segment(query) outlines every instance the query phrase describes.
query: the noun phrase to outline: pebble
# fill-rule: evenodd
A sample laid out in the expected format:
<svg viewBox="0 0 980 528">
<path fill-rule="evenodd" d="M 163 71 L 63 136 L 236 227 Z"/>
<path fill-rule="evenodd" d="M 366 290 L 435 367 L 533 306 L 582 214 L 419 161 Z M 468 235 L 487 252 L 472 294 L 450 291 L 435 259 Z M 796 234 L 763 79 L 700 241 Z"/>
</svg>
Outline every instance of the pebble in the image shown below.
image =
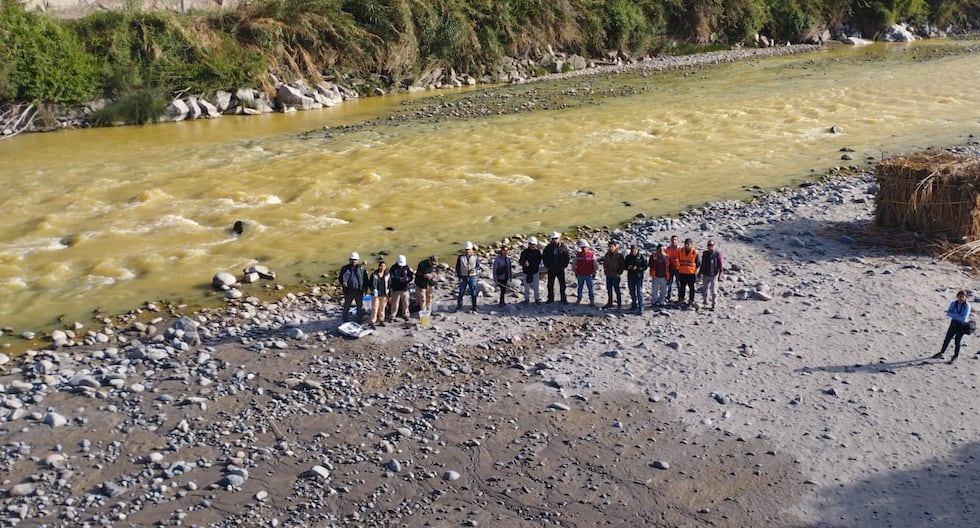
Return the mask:
<svg viewBox="0 0 980 528">
<path fill-rule="evenodd" d="M 445 472 L 442 476 L 443 480 L 449 481 L 453 481 L 457 480 L 462 476 L 458 472 L 451 470 Z"/>
<path fill-rule="evenodd" d="M 562 411 L 567 411 L 572 410 L 570 406 L 564 403 L 560 402 L 554 402 L 547 407 L 550 409 Z"/>
<path fill-rule="evenodd" d="M 653 468 L 661 470 L 666 470 L 670 468 L 670 466 L 668 462 L 661 460 L 655 460 L 651 465 Z"/>
</svg>

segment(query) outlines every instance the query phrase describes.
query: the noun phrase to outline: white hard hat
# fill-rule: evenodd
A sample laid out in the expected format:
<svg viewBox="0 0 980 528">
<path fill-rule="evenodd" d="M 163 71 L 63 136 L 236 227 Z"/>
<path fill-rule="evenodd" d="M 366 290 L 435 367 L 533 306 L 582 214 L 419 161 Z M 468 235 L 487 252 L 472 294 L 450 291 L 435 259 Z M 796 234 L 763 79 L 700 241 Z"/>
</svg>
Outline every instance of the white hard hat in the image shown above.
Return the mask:
<svg viewBox="0 0 980 528">
<path fill-rule="evenodd" d="M 559 239 L 561 235 L 557 231 L 552 233 L 550 238 L 553 239 Z"/>
<path fill-rule="evenodd" d="M 407 260 L 406 256 L 402 255 L 398 255 L 396 262 L 397 265 L 403 266 L 407 264 Z"/>
<path fill-rule="evenodd" d="M 358 260 L 360 259 L 359 254 L 355 251 L 350 254 L 349 259 L 354 260 Z"/>
<path fill-rule="evenodd" d="M 528 244 L 531 245 L 537 245 L 538 243 L 537 238 L 533 236 L 528 239 Z"/>
<path fill-rule="evenodd" d="M 472 242 L 471 241 L 467 241 L 464 245 L 464 249 L 474 249 L 474 246 Z"/>
<path fill-rule="evenodd" d="M 586 241 L 582 239 L 581 239 L 577 241 L 577 246 L 581 248 L 585 248 L 589 247 L 589 243 Z"/>
</svg>

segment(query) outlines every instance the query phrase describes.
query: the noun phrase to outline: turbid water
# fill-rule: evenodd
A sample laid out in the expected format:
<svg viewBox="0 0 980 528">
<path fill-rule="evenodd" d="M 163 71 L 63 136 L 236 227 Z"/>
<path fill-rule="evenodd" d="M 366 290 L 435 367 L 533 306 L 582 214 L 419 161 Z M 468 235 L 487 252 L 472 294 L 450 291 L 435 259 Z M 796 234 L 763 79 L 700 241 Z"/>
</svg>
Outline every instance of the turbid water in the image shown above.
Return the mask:
<svg viewBox="0 0 980 528">
<path fill-rule="evenodd" d="M 367 99 L 321 111 L 160 125 L 25 135 L 0 142 L 0 180 L 7 190 L 0 202 L 9 220 L 0 225 L 0 325 L 20 330 L 50 328 L 58 319 L 87 321 L 93 308 L 116 313 L 155 299 L 197 304 L 214 299 L 206 287 L 215 271 L 237 272 L 254 262 L 278 271 L 280 284 L 295 283 L 335 271 L 350 251 L 404 253 L 412 263 L 433 252 L 450 258 L 462 241 L 484 242 L 515 233 L 540 234 L 584 224 L 596 226 L 622 223 L 639 214 L 667 215 L 706 201 L 749 197 L 751 186 L 776 187 L 794 184 L 834 167 L 855 164 L 862 167 L 886 155 L 963 143 L 980 130 L 980 62 L 976 53 L 937 53 L 937 49 L 965 47 L 972 43 L 938 42 L 848 47 L 670 73 L 632 74 L 565 80 L 554 89 L 580 99 L 582 105 L 486 118 L 385 125 L 385 116 L 425 102 L 405 96 Z M 324 137 L 301 138 L 298 132 L 374 120 L 379 123 Z M 621 97 L 593 96 L 605 90 L 635 92 Z M 235 237 L 230 228 L 238 219 L 245 223 L 245 233 Z M 843 147 L 854 149 L 855 161 L 840 161 Z"/>
</svg>

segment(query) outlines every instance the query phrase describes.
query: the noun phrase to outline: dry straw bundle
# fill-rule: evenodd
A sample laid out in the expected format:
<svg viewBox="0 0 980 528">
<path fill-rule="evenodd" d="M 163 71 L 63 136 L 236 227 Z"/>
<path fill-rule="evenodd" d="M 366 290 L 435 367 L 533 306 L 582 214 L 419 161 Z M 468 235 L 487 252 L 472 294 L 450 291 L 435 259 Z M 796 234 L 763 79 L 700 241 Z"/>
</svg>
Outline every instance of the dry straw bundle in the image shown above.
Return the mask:
<svg viewBox="0 0 980 528">
<path fill-rule="evenodd" d="M 980 158 L 969 156 L 960 156 L 950 152 L 924 152 L 886 160 L 879 164 L 876 170 L 879 190 L 876 200 L 877 208 L 875 223 L 881 227 L 908 229 L 922 234 L 956 243 L 980 240 Z"/>
</svg>

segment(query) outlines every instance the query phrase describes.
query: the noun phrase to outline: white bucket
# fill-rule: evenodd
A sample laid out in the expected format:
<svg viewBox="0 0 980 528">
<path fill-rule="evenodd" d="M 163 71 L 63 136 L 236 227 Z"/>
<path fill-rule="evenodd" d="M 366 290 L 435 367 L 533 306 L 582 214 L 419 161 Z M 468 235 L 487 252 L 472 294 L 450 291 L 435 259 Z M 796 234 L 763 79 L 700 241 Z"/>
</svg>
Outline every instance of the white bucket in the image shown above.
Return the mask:
<svg viewBox="0 0 980 528">
<path fill-rule="evenodd" d="M 419 324 L 422 326 L 429 326 L 431 323 L 431 312 L 428 310 L 419 310 Z"/>
<path fill-rule="evenodd" d="M 372 297 L 369 293 L 363 296 L 363 308 L 366 313 L 370 315 L 372 308 Z"/>
</svg>

